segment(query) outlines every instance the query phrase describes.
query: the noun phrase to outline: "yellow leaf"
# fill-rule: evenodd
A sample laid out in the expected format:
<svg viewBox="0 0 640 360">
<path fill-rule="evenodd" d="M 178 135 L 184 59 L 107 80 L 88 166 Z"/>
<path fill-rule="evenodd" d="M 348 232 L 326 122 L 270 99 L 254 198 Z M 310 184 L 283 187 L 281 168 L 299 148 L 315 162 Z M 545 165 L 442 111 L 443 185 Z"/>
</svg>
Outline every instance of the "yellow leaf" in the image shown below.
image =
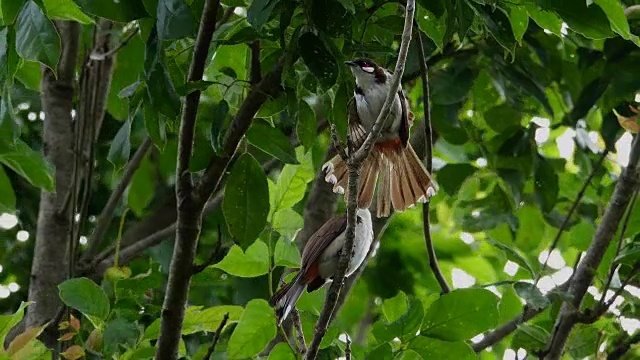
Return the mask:
<svg viewBox="0 0 640 360">
<path fill-rule="evenodd" d="M 58 330 L 63 330 L 67 329 L 70 325 L 69 321 L 61 321 L 58 326 Z"/>
<path fill-rule="evenodd" d="M 84 349 L 80 346 L 78 345 L 74 345 L 70 347 L 64 352 L 60 354 L 66 359 L 69 360 L 75 360 L 85 355 Z"/>
<path fill-rule="evenodd" d="M 11 342 L 7 350 L 9 355 L 12 355 L 16 353 L 27 346 L 31 342 L 37 338 L 48 325 L 48 323 L 40 327 L 33 328 L 29 328 L 24 332 L 16 336 Z"/>
<path fill-rule="evenodd" d="M 98 352 L 102 349 L 103 343 L 103 337 L 102 333 L 100 329 L 96 328 L 90 334 L 85 343 L 85 346 L 89 349 L 93 351 Z"/>
</svg>

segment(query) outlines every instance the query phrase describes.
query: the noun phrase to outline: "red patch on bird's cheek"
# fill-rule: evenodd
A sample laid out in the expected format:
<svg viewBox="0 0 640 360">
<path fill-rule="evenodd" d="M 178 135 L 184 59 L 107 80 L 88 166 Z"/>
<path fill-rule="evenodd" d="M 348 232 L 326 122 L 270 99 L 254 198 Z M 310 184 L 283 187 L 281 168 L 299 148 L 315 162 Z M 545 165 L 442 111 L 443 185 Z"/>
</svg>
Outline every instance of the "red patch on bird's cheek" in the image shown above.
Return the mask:
<svg viewBox="0 0 640 360">
<path fill-rule="evenodd" d="M 402 142 L 400 138 L 399 137 L 387 141 L 377 142 L 376 142 L 374 146 L 377 151 L 388 151 L 396 149 L 400 146 L 401 146 Z"/>
<path fill-rule="evenodd" d="M 319 269 L 318 262 L 317 260 L 311 264 L 304 275 L 304 280 L 305 284 L 308 284 L 314 281 L 319 275 Z"/>
</svg>

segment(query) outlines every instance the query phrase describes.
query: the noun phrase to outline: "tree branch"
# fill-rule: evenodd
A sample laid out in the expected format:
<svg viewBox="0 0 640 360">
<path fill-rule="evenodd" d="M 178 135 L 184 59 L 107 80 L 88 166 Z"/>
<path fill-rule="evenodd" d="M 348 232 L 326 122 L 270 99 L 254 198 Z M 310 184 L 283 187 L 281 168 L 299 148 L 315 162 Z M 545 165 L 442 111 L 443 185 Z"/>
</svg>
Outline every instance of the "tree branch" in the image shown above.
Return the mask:
<svg viewBox="0 0 640 360">
<path fill-rule="evenodd" d="M 579 309 L 580 305 L 607 248 L 615 235 L 618 226 L 632 195 L 638 189 L 638 160 L 640 156 L 640 144 L 639 137 L 635 136 L 633 143 L 628 166 L 622 173 L 617 183 L 609 204 L 594 235 L 591 245 L 578 266 L 570 285 L 568 292 L 572 296 L 572 300 L 563 304 L 555 324 L 554 332 L 544 353 L 544 359 L 554 360 L 559 359 L 563 352 L 567 340 L 577 320 L 576 313 Z"/>
<path fill-rule="evenodd" d="M 328 324 L 332 316 L 338 300 L 341 289 L 344 283 L 344 277 L 348 264 L 353 246 L 355 235 L 356 212 L 357 202 L 357 187 L 360 167 L 369 154 L 374 143 L 378 138 L 383 127 L 388 119 L 393 101 L 399 88 L 403 72 L 411 36 L 413 19 L 415 7 L 415 0 L 408 0 L 405 9 L 405 20 L 400 49 L 391 85 L 384 104 L 371 132 L 362 145 L 350 158 L 347 163 L 349 174 L 348 184 L 349 188 L 347 216 L 346 240 L 341 252 L 339 266 L 327 294 L 324 306 L 315 327 L 313 339 L 305 358 L 311 360 L 316 358 L 322 338 L 326 332 Z"/>
<path fill-rule="evenodd" d="M 176 241 L 169 271 L 169 276 L 161 316 L 160 332 L 158 340 L 156 359 L 177 359 L 180 340 L 193 263 L 197 246 L 197 241 L 200 231 L 202 210 L 205 202 L 199 203 L 194 201 L 192 193 L 193 186 L 189 167 L 192 151 L 198 107 L 201 91 L 196 89 L 185 97 L 180 126 L 176 175 L 177 182 L 176 187 L 177 213 Z M 202 79 L 213 33 L 215 29 L 217 13 L 220 6 L 219 0 L 207 0 L 204 5 L 199 28 L 195 43 L 193 58 L 187 78 L 188 83 Z"/>
<path fill-rule="evenodd" d="M 220 335 L 229 318 L 229 313 L 225 313 L 224 317 L 223 318 L 214 335 L 211 346 L 209 347 L 207 352 L 203 358 L 203 360 L 208 360 L 212 357 L 211 356 L 215 350 L 215 347 L 218 341 L 219 341 Z"/>
<path fill-rule="evenodd" d="M 26 328 L 41 326 L 55 316 L 58 309 L 62 304 L 58 295 L 57 285 L 65 279 L 67 269 L 69 236 L 73 225 L 70 221 L 71 207 L 66 203 L 75 189 L 72 187 L 74 156 L 73 150 L 74 138 L 71 111 L 73 107 L 75 74 L 79 51 L 81 27 L 77 22 L 65 21 L 56 21 L 55 24 L 61 39 L 62 51 L 56 74 L 49 68 L 42 66 L 41 96 L 42 108 L 45 114 L 43 129 L 44 156 L 55 166 L 55 189 L 50 192 L 42 189 L 40 198 L 33 259 L 30 278 L 28 300 L 34 302 L 29 308 L 25 318 Z M 56 347 L 57 328 L 51 325 L 40 337 L 48 347 Z"/>
<path fill-rule="evenodd" d="M 621 358 L 626 353 L 631 349 L 631 346 L 637 343 L 640 343 L 640 332 L 636 332 L 633 336 L 628 339 L 617 346 L 611 351 L 609 353 L 606 360 L 617 360 Z M 640 11 L 640 6 L 638 6 L 638 7 Z"/>
<path fill-rule="evenodd" d="M 420 61 L 419 60 L 423 92 L 423 101 L 425 125 L 424 129 L 425 145 L 423 160 L 426 158 L 427 166 L 427 171 L 432 174 L 433 150 L 432 127 L 430 109 L 430 95 L 428 69 L 425 56 L 421 33 L 418 29 L 416 40 Z M 428 198 L 422 207 L 423 223 L 423 229 L 428 258 L 430 267 L 441 289 L 443 294 L 449 293 L 451 289 L 444 276 L 439 266 L 430 231 L 430 222 L 429 218 L 430 202 Z"/>
<path fill-rule="evenodd" d="M 537 284 L 546 268 L 549 259 L 552 251 L 556 248 L 563 233 L 567 227 L 571 218 L 581 201 L 591 181 L 603 163 L 609 153 L 609 149 L 605 149 L 601 154 L 597 162 L 583 184 L 570 209 L 563 221 L 558 231 L 549 248 L 547 256 L 541 267 L 539 274 L 534 284 Z"/>
<path fill-rule="evenodd" d="M 296 332 L 296 336 L 301 356 L 304 356 L 308 350 L 305 340 L 302 326 L 301 321 L 298 310 L 295 307 L 291 312 L 293 324 L 294 324 Z"/>
<path fill-rule="evenodd" d="M 138 149 L 129 162 L 119 183 L 111 194 L 105 206 L 97 219 L 96 225 L 88 243 L 87 251 L 83 255 L 83 260 L 87 260 L 93 257 L 100 247 L 108 228 L 112 221 L 114 212 L 124 193 L 141 163 L 151 147 L 152 142 L 148 137 Z"/>
</svg>

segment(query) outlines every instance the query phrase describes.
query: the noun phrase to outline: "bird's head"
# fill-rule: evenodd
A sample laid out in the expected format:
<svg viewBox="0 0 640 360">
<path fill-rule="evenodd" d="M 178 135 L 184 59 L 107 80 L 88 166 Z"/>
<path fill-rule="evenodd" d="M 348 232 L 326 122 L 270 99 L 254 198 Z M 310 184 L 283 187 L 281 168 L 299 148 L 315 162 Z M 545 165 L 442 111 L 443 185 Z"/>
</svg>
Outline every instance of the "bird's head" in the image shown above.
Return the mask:
<svg viewBox="0 0 640 360">
<path fill-rule="evenodd" d="M 375 81 L 380 82 L 381 78 L 385 77 L 383 69 L 378 66 L 374 61 L 368 58 L 360 58 L 344 62 L 346 65 L 350 66 L 351 70 L 355 77 L 358 84 L 362 85 L 366 85 Z"/>
</svg>

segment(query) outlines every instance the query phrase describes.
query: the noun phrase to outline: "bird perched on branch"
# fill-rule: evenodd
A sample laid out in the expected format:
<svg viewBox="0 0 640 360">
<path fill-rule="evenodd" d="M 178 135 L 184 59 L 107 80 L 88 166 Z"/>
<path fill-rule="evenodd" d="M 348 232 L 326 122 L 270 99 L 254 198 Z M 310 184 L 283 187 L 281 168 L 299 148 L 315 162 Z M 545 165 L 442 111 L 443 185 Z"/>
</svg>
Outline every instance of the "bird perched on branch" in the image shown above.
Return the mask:
<svg viewBox="0 0 640 360">
<path fill-rule="evenodd" d="M 358 208 L 368 208 L 372 202 L 378 177 L 380 181 L 378 186 L 377 217 L 388 217 L 392 206 L 395 211 L 402 211 L 420 202 L 424 202 L 437 191 L 437 186 L 409 142 L 409 132 L 414 118 L 403 90 L 399 89 L 395 97 L 388 119 L 368 157 L 362 165 L 358 186 Z M 349 133 L 351 142 L 356 148 L 360 147 L 373 127 L 381 111 L 390 87 L 393 74 L 366 57 L 344 62 L 350 67 L 356 81 L 354 96 L 348 104 Z M 323 165 L 326 181 L 332 183 L 334 192 L 346 194 L 348 189 L 348 166 L 339 154 Z"/>
<path fill-rule="evenodd" d="M 279 326 L 288 315 L 306 287 L 308 293 L 316 290 L 332 280 L 338 269 L 341 251 L 346 240 L 347 215 L 345 214 L 331 219 L 321 226 L 308 240 L 303 250 L 300 270 L 291 282 L 283 286 L 270 300 L 270 304 L 275 307 Z M 345 276 L 349 276 L 360 267 L 366 256 L 373 240 L 373 232 L 371 215 L 368 209 L 357 209 L 356 214 L 355 236 L 350 259 Z"/>
</svg>

